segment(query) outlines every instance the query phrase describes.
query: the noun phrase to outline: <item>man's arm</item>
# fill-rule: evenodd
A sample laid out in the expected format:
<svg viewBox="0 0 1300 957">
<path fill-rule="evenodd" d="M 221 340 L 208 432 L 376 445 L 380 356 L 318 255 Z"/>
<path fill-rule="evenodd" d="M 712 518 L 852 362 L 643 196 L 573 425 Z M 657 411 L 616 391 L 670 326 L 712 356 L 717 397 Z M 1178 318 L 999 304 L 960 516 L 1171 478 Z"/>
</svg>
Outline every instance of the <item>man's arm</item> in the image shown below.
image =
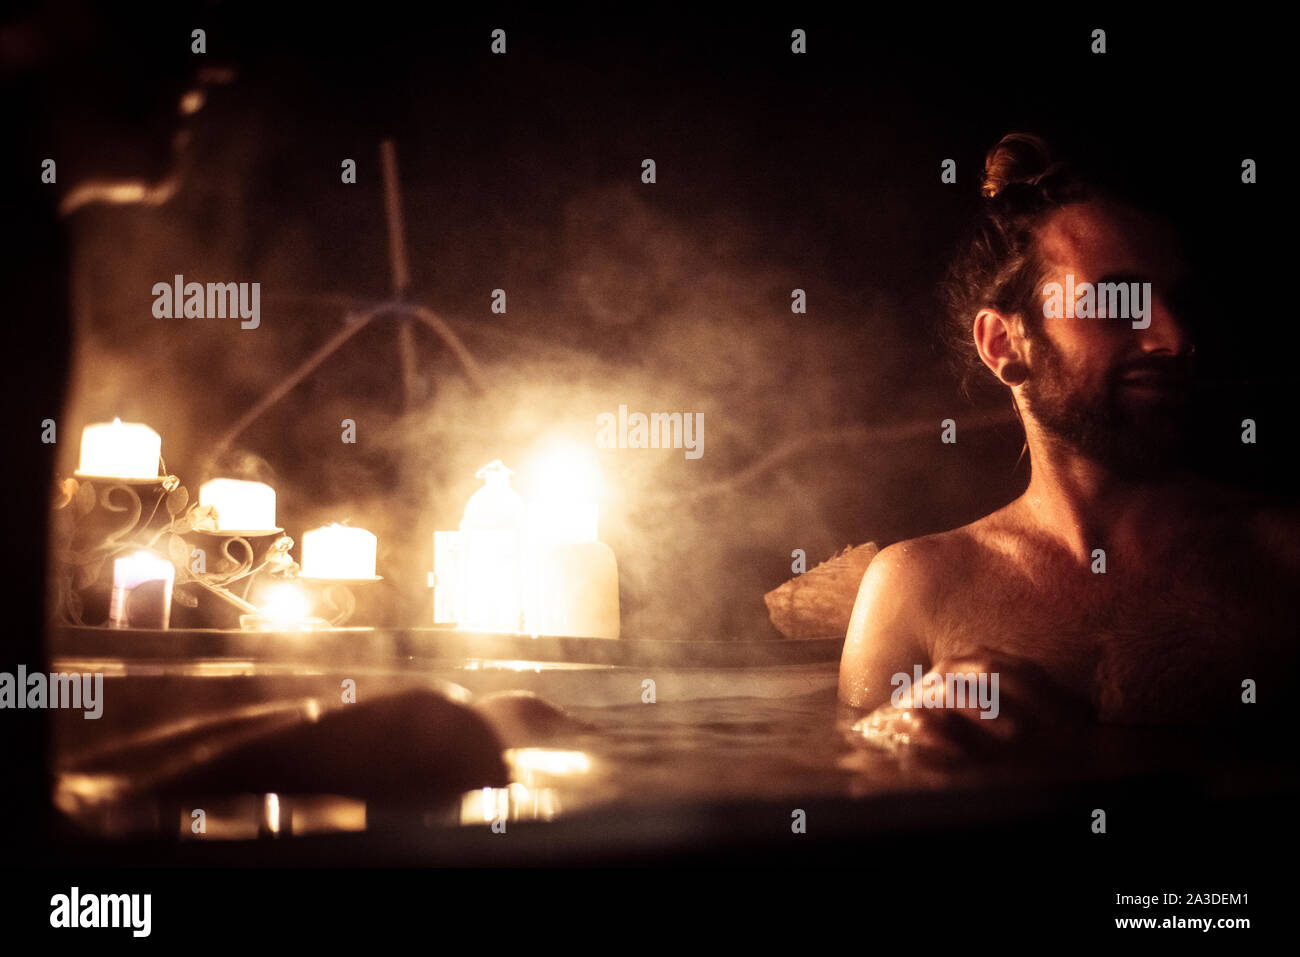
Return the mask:
<svg viewBox="0 0 1300 957">
<path fill-rule="evenodd" d="M 892 675 L 901 672 L 911 676 L 915 665 L 928 669 L 929 656 L 925 646 L 920 596 L 925 585 L 925 576 L 909 546 L 914 543 L 906 542 L 889 546 L 875 556 L 862 579 L 848 628 L 839 673 L 839 699 L 855 708 L 873 709 L 888 702 L 893 690 Z"/>
<path fill-rule="evenodd" d="M 933 640 L 940 581 L 934 569 L 955 567 L 952 552 L 931 536 L 890 546 L 876 556 L 863 578 L 847 634 L 839 675 L 839 699 L 847 705 L 873 712 L 854 726 L 866 736 L 891 747 L 899 744 L 941 755 L 972 754 L 1016 743 L 1043 732 L 1060 737 L 1090 719 L 1087 703 L 1063 691 L 1038 664 L 1006 655 L 991 644 L 969 648 L 935 661 Z M 891 702 L 896 687 L 890 679 L 900 672 L 912 677 L 918 664 L 923 675 L 955 673 L 998 676 L 993 692 L 996 711 L 986 712 L 972 701 L 947 701 L 942 693 L 937 703 L 917 704 L 921 687 L 909 681 L 911 694 L 896 707 Z M 936 687 L 947 690 L 941 680 Z"/>
</svg>

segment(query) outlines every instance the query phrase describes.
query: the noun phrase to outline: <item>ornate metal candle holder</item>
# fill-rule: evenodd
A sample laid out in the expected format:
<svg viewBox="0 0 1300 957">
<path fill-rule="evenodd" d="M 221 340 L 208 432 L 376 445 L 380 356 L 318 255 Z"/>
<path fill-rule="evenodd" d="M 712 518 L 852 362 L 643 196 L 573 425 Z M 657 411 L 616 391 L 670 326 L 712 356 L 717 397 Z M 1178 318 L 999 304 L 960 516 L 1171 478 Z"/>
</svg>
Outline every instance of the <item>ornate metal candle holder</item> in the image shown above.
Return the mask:
<svg viewBox="0 0 1300 957">
<path fill-rule="evenodd" d="M 68 624 L 85 625 L 108 619 L 105 597 L 111 591 L 114 560 L 144 550 L 164 555 L 176 570 L 172 602 L 187 608 L 198 608 L 202 594 L 212 595 L 245 615 L 259 613 L 247 596 L 256 576 L 267 574 L 287 580 L 295 578 L 300 570 L 289 554 L 294 542 L 278 529 L 225 532 L 219 530 L 214 508 L 190 502 L 189 492 L 175 475 L 159 475 L 155 480 L 84 476 L 56 482 L 52 536 L 56 586 L 55 611 Z M 331 626 L 344 623 L 356 605 L 350 594 L 331 593 L 328 588 L 324 597 L 332 609 Z"/>
</svg>

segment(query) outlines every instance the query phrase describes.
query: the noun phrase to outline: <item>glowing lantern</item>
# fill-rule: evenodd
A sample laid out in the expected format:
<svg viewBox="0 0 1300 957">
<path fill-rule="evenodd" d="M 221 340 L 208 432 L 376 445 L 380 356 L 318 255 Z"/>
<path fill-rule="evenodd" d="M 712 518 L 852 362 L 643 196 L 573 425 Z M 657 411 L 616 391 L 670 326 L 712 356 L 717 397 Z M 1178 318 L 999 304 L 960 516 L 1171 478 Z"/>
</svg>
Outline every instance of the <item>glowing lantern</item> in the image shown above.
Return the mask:
<svg viewBox="0 0 1300 957">
<path fill-rule="evenodd" d="M 476 473 L 485 483 L 468 500 L 460 526 L 460 565 L 456 591 L 456 621 L 461 628 L 480 631 L 515 632 L 520 629 L 522 610 L 521 550 L 525 511 L 522 499 L 510 486 L 511 471 L 498 459 Z"/>
</svg>

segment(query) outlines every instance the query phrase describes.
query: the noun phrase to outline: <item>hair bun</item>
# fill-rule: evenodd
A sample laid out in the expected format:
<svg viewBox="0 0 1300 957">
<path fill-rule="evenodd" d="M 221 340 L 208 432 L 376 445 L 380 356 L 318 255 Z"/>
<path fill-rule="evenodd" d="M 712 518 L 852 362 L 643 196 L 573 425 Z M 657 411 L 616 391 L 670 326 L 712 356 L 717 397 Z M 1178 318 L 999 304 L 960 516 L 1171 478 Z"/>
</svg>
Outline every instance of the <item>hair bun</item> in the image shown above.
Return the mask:
<svg viewBox="0 0 1300 957">
<path fill-rule="evenodd" d="M 1016 185 L 1037 186 L 1047 177 L 1061 169 L 1063 165 L 1056 160 L 1046 141 L 1032 133 L 1014 132 L 1004 136 L 986 155 L 983 181 L 981 192 L 986 198 L 994 198 L 1010 187 Z"/>
</svg>

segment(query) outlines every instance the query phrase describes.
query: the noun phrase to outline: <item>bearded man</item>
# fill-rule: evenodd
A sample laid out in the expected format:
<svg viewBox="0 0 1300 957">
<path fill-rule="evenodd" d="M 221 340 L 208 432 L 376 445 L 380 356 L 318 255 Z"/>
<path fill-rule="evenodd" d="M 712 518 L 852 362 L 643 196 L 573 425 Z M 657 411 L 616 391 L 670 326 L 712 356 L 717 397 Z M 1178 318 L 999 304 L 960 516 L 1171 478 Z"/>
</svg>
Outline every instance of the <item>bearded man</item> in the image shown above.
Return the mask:
<svg viewBox="0 0 1300 957">
<path fill-rule="evenodd" d="M 1296 658 L 1300 554 L 1296 512 L 1193 477 L 1182 461 L 1193 422 L 1188 397 L 1197 358 L 1183 312 L 1189 276 L 1172 229 L 1161 219 L 1078 177 L 1036 136 L 1019 133 L 1006 136 L 987 156 L 982 217 L 969 248 L 954 264 L 947 285 L 954 341 L 1007 388 L 1023 423 L 1032 476 L 1024 493 L 1006 506 L 963 527 L 890 545 L 872 559 L 861 582 L 843 650 L 838 697 L 852 708 L 875 711 L 858 727 L 905 740 L 1016 740 L 1072 720 L 1126 724 L 1216 723 L 1246 715 L 1258 698 L 1287 696 Z M 999 675 L 999 708 L 945 700 L 939 677 L 952 674 Z M 1102 297 L 1100 310 L 1062 310 L 1060 292 L 1121 283 L 1139 298 Z M 918 667 L 936 676 L 925 690 L 909 679 Z"/>
</svg>

